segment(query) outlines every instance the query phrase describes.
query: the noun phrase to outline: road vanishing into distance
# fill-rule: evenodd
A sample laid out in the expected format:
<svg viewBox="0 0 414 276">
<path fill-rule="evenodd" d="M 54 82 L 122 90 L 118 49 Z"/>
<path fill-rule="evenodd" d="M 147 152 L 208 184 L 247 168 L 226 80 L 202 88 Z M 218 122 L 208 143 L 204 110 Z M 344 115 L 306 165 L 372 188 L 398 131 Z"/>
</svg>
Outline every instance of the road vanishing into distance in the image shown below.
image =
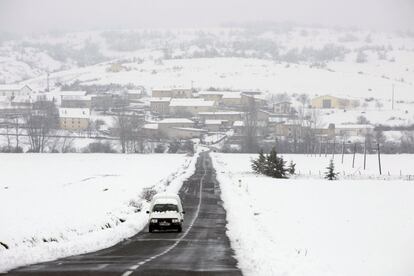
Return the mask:
<svg viewBox="0 0 414 276">
<path fill-rule="evenodd" d="M 49 262 L 36 264 L 10 271 L 9 275 L 118 275 L 122 276 L 137 275 L 226 275 L 233 276 L 242 274 L 238 267 L 231 248 L 229 239 L 226 235 L 226 214 L 220 196 L 220 189 L 208 153 L 202 153 L 197 161 L 195 174 L 183 183 L 180 194 L 186 214 L 182 233 L 170 232 L 164 232 L 148 233 L 147 227 L 136 235 L 112 247 L 95 252 L 61 259 Z"/>
</svg>

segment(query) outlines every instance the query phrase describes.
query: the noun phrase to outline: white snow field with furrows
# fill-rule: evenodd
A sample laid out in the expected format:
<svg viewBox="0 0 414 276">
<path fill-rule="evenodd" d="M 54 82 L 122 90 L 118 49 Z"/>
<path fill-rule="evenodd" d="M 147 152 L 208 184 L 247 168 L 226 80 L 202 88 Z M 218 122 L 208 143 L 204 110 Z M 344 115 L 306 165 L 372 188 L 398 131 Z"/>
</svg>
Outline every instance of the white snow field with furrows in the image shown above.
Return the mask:
<svg viewBox="0 0 414 276">
<path fill-rule="evenodd" d="M 56 259 L 62 257 L 94 251 L 111 246 L 139 232 L 147 222 L 145 211 L 139 212 L 139 208 L 146 208 L 147 203 L 143 197 L 143 191 L 147 188 L 152 188 L 156 191 L 164 191 L 177 192 L 185 179 L 192 175 L 195 169 L 196 155 L 192 157 L 179 154 L 122 155 L 115 154 L 0 154 L 0 163 L 2 179 L 0 185 L 0 273 L 19 266 Z"/>
<path fill-rule="evenodd" d="M 222 196 L 228 219 L 228 233 L 242 272 L 246 275 L 304 275 L 319 276 L 323 275 L 384 276 L 401 276 L 414 275 L 414 264 L 412 260 L 414 253 L 414 191 L 413 170 L 414 155 L 382 155 L 384 176 L 379 176 L 375 155 L 368 156 L 368 170 L 362 170 L 362 155 L 357 156 L 356 168 L 352 169 L 351 155 L 346 155 L 344 165 L 340 165 L 340 155 L 334 158 L 340 172 L 346 171 L 337 181 L 327 181 L 317 171 L 325 171 L 330 157 L 314 157 L 302 155 L 283 155 L 286 160 L 294 160 L 297 164 L 297 170 L 301 170 L 301 174 L 291 179 L 275 179 L 254 174 L 251 169 L 249 161 L 257 155 L 226 154 L 212 153 L 213 162 L 222 191 Z M 312 176 L 306 175 L 308 171 L 314 172 Z"/>
</svg>

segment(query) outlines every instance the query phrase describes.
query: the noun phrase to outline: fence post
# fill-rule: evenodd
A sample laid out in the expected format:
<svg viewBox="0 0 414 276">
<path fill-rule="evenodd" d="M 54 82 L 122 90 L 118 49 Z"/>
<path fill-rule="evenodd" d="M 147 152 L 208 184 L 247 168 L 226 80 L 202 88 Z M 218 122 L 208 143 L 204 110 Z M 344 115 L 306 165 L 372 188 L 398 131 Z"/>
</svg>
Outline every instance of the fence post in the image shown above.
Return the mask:
<svg viewBox="0 0 414 276">
<path fill-rule="evenodd" d="M 356 143 L 354 143 L 353 158 L 352 164 L 352 168 L 354 168 L 355 159 L 356 147 Z"/>
<path fill-rule="evenodd" d="M 366 167 L 366 138 L 365 136 L 364 147 L 364 166 L 363 168 L 365 171 Z"/>
<path fill-rule="evenodd" d="M 381 165 L 380 150 L 380 146 L 378 142 L 377 143 L 377 148 L 378 156 L 379 172 L 380 176 L 382 173 Z"/>
</svg>

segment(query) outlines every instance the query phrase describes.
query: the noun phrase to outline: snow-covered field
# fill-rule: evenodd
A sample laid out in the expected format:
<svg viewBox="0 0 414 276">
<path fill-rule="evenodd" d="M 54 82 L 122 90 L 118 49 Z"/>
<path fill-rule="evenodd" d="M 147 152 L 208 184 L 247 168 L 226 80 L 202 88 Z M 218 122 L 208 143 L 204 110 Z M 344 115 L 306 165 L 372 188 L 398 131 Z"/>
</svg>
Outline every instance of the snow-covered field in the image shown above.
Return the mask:
<svg viewBox="0 0 414 276">
<path fill-rule="evenodd" d="M 228 219 L 228 234 L 244 275 L 352 275 L 357 276 L 374 275 L 401 276 L 414 275 L 414 266 L 412 259 L 414 252 L 414 200 L 414 182 L 405 180 L 405 176 L 399 177 L 399 169 L 405 174 L 414 174 L 413 165 L 414 155 L 393 155 L 383 156 L 383 164 L 392 175 L 384 180 L 379 177 L 371 156 L 367 172 L 361 169 L 361 156 L 357 156 L 356 169 L 352 170 L 349 155 L 343 167 L 338 164 L 338 171 L 344 171 L 348 178 L 335 181 L 324 180 L 317 174 L 309 178 L 304 171 L 325 171 L 329 158 L 298 155 L 284 155 L 287 160 L 293 159 L 297 164 L 297 168 L 302 174 L 292 179 L 274 179 L 253 174 L 250 168 L 251 155 L 213 153 L 213 161 L 222 190 L 222 196 Z M 336 163 L 340 163 L 340 158 L 336 158 Z M 362 171 L 360 177 L 356 171 Z"/>
<path fill-rule="evenodd" d="M 107 154 L 0 154 L 1 175 L 0 194 L 0 272 L 26 264 L 50 260 L 66 256 L 105 248 L 135 234 L 145 226 L 147 217 L 144 212 L 138 212 L 139 206 L 145 207 L 146 203 L 141 194 L 145 188 L 152 188 L 158 191 L 166 190 L 177 193 L 182 182 L 194 172 L 196 156 L 192 157 L 176 154 L 125 155 Z"/>
<path fill-rule="evenodd" d="M 372 74 L 361 74 L 357 65 L 350 63 L 346 72 L 341 66 L 335 72 L 330 69 L 323 69 L 313 68 L 308 65 L 280 63 L 268 60 L 248 58 L 195 58 L 191 59 L 182 59 L 164 60 L 162 64 L 151 60 L 141 63 L 123 63 L 129 69 L 115 73 L 106 71 L 110 65 L 105 63 L 88 67 L 58 72 L 51 74 L 51 81 L 71 83 L 77 80 L 87 84 L 105 84 L 116 83 L 124 85 L 131 83 L 144 86 L 149 89 L 156 87 L 161 83 L 166 87 L 183 86 L 191 87 L 192 82 L 195 88 L 205 89 L 209 87 L 217 87 L 223 89 L 248 90 L 259 90 L 272 93 L 307 93 L 313 96 L 327 94 L 345 97 L 373 97 L 383 99 L 390 99 L 392 84 L 397 81 Z M 399 82 L 396 86 L 397 98 L 409 101 L 414 101 L 412 82 Z M 43 87 L 46 78 L 41 77 L 26 81 L 32 87 Z"/>
</svg>

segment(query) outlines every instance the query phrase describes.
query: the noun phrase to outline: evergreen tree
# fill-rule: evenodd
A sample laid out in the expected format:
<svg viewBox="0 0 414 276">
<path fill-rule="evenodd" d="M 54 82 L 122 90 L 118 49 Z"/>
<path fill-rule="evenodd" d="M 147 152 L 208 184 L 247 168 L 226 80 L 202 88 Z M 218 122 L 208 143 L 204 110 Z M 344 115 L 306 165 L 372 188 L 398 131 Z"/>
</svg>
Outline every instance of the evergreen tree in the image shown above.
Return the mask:
<svg viewBox="0 0 414 276">
<path fill-rule="evenodd" d="M 332 158 L 330 161 L 329 167 L 328 165 L 327 170 L 328 170 L 325 174 L 325 179 L 332 180 L 336 180 L 337 178 L 338 172 L 337 174 L 334 170 L 334 163 Z"/>
<path fill-rule="evenodd" d="M 288 172 L 290 175 L 294 175 L 296 170 L 296 165 L 297 164 L 293 163 L 293 161 L 290 161 L 289 167 L 288 168 Z"/>
<path fill-rule="evenodd" d="M 265 173 L 268 176 L 275 178 L 285 178 L 287 170 L 286 171 L 285 164 L 286 162 L 280 157 L 278 157 L 275 148 L 273 148 L 270 153 L 266 156 L 266 160 Z"/>
<path fill-rule="evenodd" d="M 285 166 L 286 165 L 286 161 L 284 161 L 283 157 L 277 157 L 276 169 L 275 178 L 286 178 L 286 175 L 288 171 Z"/>
<path fill-rule="evenodd" d="M 266 158 L 264 154 L 262 149 L 259 153 L 259 155 L 258 159 L 252 161 L 252 168 L 254 172 L 260 174 L 265 174 Z"/>
<path fill-rule="evenodd" d="M 264 174 L 268 176 L 272 176 L 274 171 L 276 170 L 276 161 L 277 155 L 275 150 L 273 148 L 270 153 L 266 155 L 266 159 L 264 169 Z"/>
<path fill-rule="evenodd" d="M 265 155 L 262 150 L 259 153 L 259 157 L 252 161 L 252 170 L 256 173 L 263 174 L 275 178 L 286 178 L 289 170 L 285 167 L 286 161 L 283 160 L 283 157 L 278 157 L 274 147 L 269 154 Z"/>
</svg>

